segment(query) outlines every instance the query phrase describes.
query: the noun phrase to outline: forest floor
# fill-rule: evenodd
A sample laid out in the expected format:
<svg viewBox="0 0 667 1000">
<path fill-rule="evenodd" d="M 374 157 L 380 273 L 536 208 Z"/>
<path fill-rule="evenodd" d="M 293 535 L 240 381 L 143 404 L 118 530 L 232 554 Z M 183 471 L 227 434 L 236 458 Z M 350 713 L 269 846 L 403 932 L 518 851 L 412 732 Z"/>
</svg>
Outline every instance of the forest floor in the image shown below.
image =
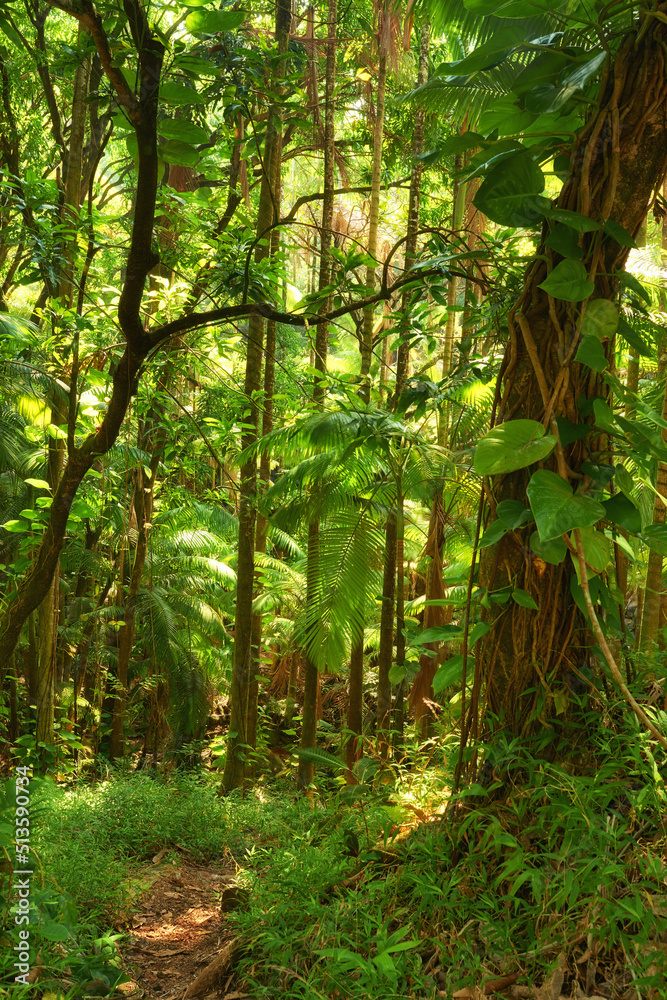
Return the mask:
<svg viewBox="0 0 667 1000">
<path fill-rule="evenodd" d="M 623 716 L 615 729 L 598 730 L 596 754 L 581 772 L 531 755 L 517 744 L 496 744 L 476 782 L 451 797 L 452 755 L 439 743 L 439 758 L 420 749 L 402 764 L 389 767 L 370 759 L 363 782 L 351 787 L 335 769 L 335 757 L 323 751 L 311 797 L 298 796 L 289 758 L 280 774 L 262 774 L 252 792 L 219 796 L 219 773 L 203 767 L 195 773 L 119 770 L 91 781 L 34 781 L 34 847 L 45 876 L 33 894 L 44 938 L 36 970 L 43 1000 L 80 1000 L 102 996 L 140 1000 L 479 1000 L 491 994 L 513 1000 L 667 1000 L 667 768 L 646 737 L 627 727 Z M 0 930 L 0 999 L 23 1000 L 8 984 L 13 973 Z"/>
<path fill-rule="evenodd" d="M 183 996 L 218 955 L 223 952 L 235 935 L 225 922 L 225 899 L 232 902 L 235 892 L 233 871 L 215 866 L 203 866 L 184 860 L 163 864 L 161 857 L 168 852 L 164 849 L 153 859 L 157 872 L 147 871 L 147 879 L 155 880 L 149 889 L 141 894 L 129 923 L 127 939 L 120 949 L 124 971 L 131 978 L 116 989 L 127 998 L 143 997 L 147 1000 L 167 1000 Z M 200 993 L 201 997 L 211 995 L 232 1000 L 247 995 L 231 988 L 235 977 L 233 973 L 217 975 L 214 988 Z"/>
</svg>

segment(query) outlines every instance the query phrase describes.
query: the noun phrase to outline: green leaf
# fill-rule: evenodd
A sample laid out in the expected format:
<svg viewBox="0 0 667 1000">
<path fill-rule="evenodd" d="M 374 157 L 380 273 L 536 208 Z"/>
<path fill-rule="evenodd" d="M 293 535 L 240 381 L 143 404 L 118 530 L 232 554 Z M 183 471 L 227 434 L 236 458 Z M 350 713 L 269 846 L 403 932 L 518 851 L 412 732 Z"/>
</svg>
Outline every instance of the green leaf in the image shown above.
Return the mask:
<svg viewBox="0 0 667 1000">
<path fill-rule="evenodd" d="M 463 636 L 463 631 L 459 626 L 451 625 L 444 625 L 442 626 L 434 626 L 427 629 L 411 640 L 409 646 L 423 645 L 434 642 L 444 642 L 462 638 Z"/>
<path fill-rule="evenodd" d="M 12 519 L 0 525 L 5 530 L 11 533 L 23 533 L 30 530 L 29 526 L 25 521 L 18 519 Z"/>
<path fill-rule="evenodd" d="M 593 527 L 583 527 L 579 529 L 584 555 L 587 565 L 587 578 L 602 573 L 610 561 L 612 549 L 612 541 Z M 579 561 L 576 553 L 570 552 L 578 580 L 580 584 Z M 570 537 L 571 544 L 576 545 L 573 533 Z"/>
<path fill-rule="evenodd" d="M 581 327 L 582 337 L 595 336 L 598 340 L 609 339 L 615 334 L 619 323 L 619 312 L 613 303 L 606 299 L 594 299 L 587 304 Z"/>
<path fill-rule="evenodd" d="M 479 547 L 480 549 L 488 547 L 497 543 L 507 532 L 507 527 L 500 520 L 496 520 L 487 528 L 479 542 Z"/>
<path fill-rule="evenodd" d="M 652 350 L 639 333 L 634 330 L 623 316 L 619 316 L 618 332 L 628 344 L 636 350 L 638 354 L 644 357 L 652 357 Z"/>
<path fill-rule="evenodd" d="M 583 438 L 591 431 L 591 427 L 587 424 L 574 424 L 566 418 L 561 417 L 557 417 L 556 421 L 559 433 L 559 437 L 562 445 L 565 446 Z"/>
<path fill-rule="evenodd" d="M 618 433 L 618 428 L 616 423 L 614 414 L 608 405 L 603 400 L 596 398 L 593 402 L 593 412 L 597 426 L 611 433 Z"/>
<path fill-rule="evenodd" d="M 609 361 L 606 356 L 602 345 L 596 336 L 588 336 L 583 338 L 575 356 L 576 360 L 597 372 L 603 372 L 609 365 Z"/>
<path fill-rule="evenodd" d="M 172 106 L 183 106 L 193 104 L 201 103 L 202 100 L 197 90 L 195 89 L 173 81 L 167 81 L 161 85 L 159 95 L 161 101 Z"/>
<path fill-rule="evenodd" d="M 396 685 L 402 682 L 405 677 L 407 672 L 405 664 L 398 664 L 394 663 L 390 669 L 388 675 L 389 680 L 392 685 Z"/>
<path fill-rule="evenodd" d="M 631 475 L 622 463 L 615 466 L 615 479 L 618 486 L 629 499 L 631 499 L 631 493 L 633 492 L 635 485 Z"/>
<path fill-rule="evenodd" d="M 180 165 L 194 167 L 197 165 L 201 157 L 199 152 L 192 146 L 180 141 L 174 140 L 169 140 L 160 145 L 159 150 L 161 155 L 165 162 Z"/>
<path fill-rule="evenodd" d="M 473 647 L 479 639 L 483 638 L 491 629 L 491 625 L 486 622 L 478 622 L 469 633 L 468 640 L 469 649 Z"/>
<path fill-rule="evenodd" d="M 589 297 L 595 289 L 594 283 L 588 280 L 586 268 L 580 261 L 566 259 L 559 263 L 539 286 L 550 295 L 555 298 L 567 301 L 581 301 Z"/>
<path fill-rule="evenodd" d="M 436 150 L 432 150 L 416 157 L 416 160 L 432 162 L 443 157 L 458 154 L 472 148 L 479 148 L 484 141 L 483 135 L 473 132 L 465 132 L 461 134 L 448 137 Z"/>
<path fill-rule="evenodd" d="M 631 532 L 636 533 L 641 532 L 641 518 L 640 513 L 633 502 L 623 493 L 617 493 L 602 502 L 606 512 L 608 520 L 619 525 Z"/>
<path fill-rule="evenodd" d="M 66 926 L 57 923 L 53 921 L 43 921 L 39 929 L 40 935 L 48 940 L 60 942 L 68 940 L 71 936 L 70 932 Z"/>
<path fill-rule="evenodd" d="M 491 429 L 488 434 L 479 441 L 475 449 L 474 466 L 477 473 L 483 476 L 512 472 L 530 465 L 548 456 L 556 444 L 556 435 L 546 435 L 542 424 L 532 420 L 521 419 L 508 421 Z"/>
<path fill-rule="evenodd" d="M 620 271 L 616 273 L 622 280 L 624 287 L 631 289 L 641 298 L 645 301 L 647 305 L 650 305 L 650 295 L 636 277 L 627 271 Z"/>
<path fill-rule="evenodd" d="M 529 19 L 535 18 L 537 12 L 535 4 L 527 0 L 479 0 L 463 0 L 463 5 L 472 12 L 481 16 L 492 15 L 498 17 Z M 557 8 L 562 4 L 557 3 L 553 5 Z"/>
<path fill-rule="evenodd" d="M 173 119 L 164 119 L 158 123 L 158 133 L 166 140 L 176 140 L 184 143 L 193 144 L 199 144 L 209 142 L 210 136 L 208 131 L 193 123 L 188 121 Z"/>
<path fill-rule="evenodd" d="M 445 688 L 462 680 L 463 657 L 461 654 L 457 654 L 442 664 L 437 671 L 433 680 L 433 690 L 435 695 Z"/>
<path fill-rule="evenodd" d="M 575 259 L 580 259 L 583 255 L 583 250 L 578 243 L 578 238 L 575 231 L 571 228 L 562 224 L 558 224 L 550 233 L 545 242 L 547 246 L 554 250 L 563 257 Z"/>
<path fill-rule="evenodd" d="M 549 219 L 553 219 L 581 233 L 596 231 L 600 228 L 600 223 L 595 221 L 588 216 L 569 210 L 556 207 L 552 207 L 546 214 Z"/>
<path fill-rule="evenodd" d="M 538 610 L 538 607 L 534 599 L 524 590 L 517 588 L 512 593 L 512 597 L 516 604 L 522 607 L 533 610 Z"/>
<path fill-rule="evenodd" d="M 28 485 L 35 487 L 35 488 L 51 490 L 51 488 L 48 482 L 41 479 L 28 478 L 23 481 Z"/>
<path fill-rule="evenodd" d="M 512 86 L 513 93 L 520 97 L 524 97 L 536 87 L 542 87 L 555 82 L 559 74 L 571 61 L 565 54 L 557 49 L 552 49 L 539 54 L 519 73 Z"/>
<path fill-rule="evenodd" d="M 585 461 L 581 465 L 581 471 L 595 482 L 603 486 L 608 485 L 614 475 L 614 466 L 607 463 L 596 463 Z"/>
<path fill-rule="evenodd" d="M 531 512 L 526 508 L 518 500 L 502 500 L 497 506 L 496 511 L 497 518 L 501 522 L 510 530 L 514 530 L 531 518 Z"/>
<path fill-rule="evenodd" d="M 235 30 L 241 26 L 245 19 L 245 13 L 241 11 L 201 10 L 194 10 L 186 17 L 185 24 L 189 31 L 210 34 Z"/>
<path fill-rule="evenodd" d="M 347 770 L 347 764 L 342 759 L 331 753 L 316 747 L 310 748 L 298 748 L 292 751 L 293 754 L 302 759 L 317 766 L 333 768 L 337 770 Z"/>
<path fill-rule="evenodd" d="M 540 540 L 539 534 L 536 530 L 531 536 L 529 546 L 536 556 L 545 562 L 554 565 L 559 565 L 565 558 L 567 554 L 567 549 L 565 544 L 560 537 L 544 542 Z"/>
<path fill-rule="evenodd" d="M 637 244 L 629 232 L 622 226 L 614 220 L 607 220 L 604 225 L 603 232 L 613 238 L 619 245 L 635 249 L 637 248 Z"/>
<path fill-rule="evenodd" d="M 525 105 L 527 109 L 535 113 L 544 114 L 550 114 L 559 110 L 580 90 L 581 90 L 606 61 L 606 54 L 603 50 L 591 53 L 586 53 L 585 61 L 571 69 L 566 68 L 561 71 L 555 83 L 535 87 L 525 98 Z"/>
<path fill-rule="evenodd" d="M 552 472 L 545 470 L 538 470 L 532 476 L 527 488 L 527 495 L 537 524 L 540 540 L 544 542 L 557 538 L 574 529 L 593 525 L 605 516 L 605 509 L 600 503 L 585 495 L 574 494 L 571 486 L 564 479 Z"/>
<path fill-rule="evenodd" d="M 663 556 L 667 556 L 667 525 L 654 524 L 646 527 L 641 534 L 642 540 L 654 551 Z"/>
<path fill-rule="evenodd" d="M 507 26 L 494 32 L 492 38 L 478 47 L 471 53 L 462 59 L 457 61 L 443 64 L 438 68 L 437 76 L 453 76 L 458 77 L 470 75 L 496 66 L 504 60 L 526 37 L 526 30 L 518 26 Z"/>
<path fill-rule="evenodd" d="M 529 153 L 522 151 L 505 159 L 492 169 L 485 178 L 474 199 L 474 205 L 484 214 L 497 223 L 508 226 L 532 226 L 539 222 L 550 204 L 549 200 L 540 194 L 544 189 L 544 175 Z"/>
</svg>

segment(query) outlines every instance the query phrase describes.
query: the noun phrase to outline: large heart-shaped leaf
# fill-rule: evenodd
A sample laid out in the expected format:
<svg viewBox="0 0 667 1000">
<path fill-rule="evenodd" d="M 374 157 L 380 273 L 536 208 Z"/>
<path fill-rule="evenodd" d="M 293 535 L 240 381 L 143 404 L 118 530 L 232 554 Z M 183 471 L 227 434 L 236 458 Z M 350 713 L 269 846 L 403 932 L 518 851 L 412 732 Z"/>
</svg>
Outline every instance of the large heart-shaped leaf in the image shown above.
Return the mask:
<svg viewBox="0 0 667 1000">
<path fill-rule="evenodd" d="M 573 493 L 571 485 L 555 473 L 545 470 L 538 470 L 532 476 L 527 488 L 527 494 L 538 529 L 540 540 L 544 542 L 557 538 L 574 529 L 591 526 L 606 516 L 605 508 L 591 497 Z"/>
<path fill-rule="evenodd" d="M 593 370 L 597 372 L 603 372 L 609 365 L 609 361 L 606 356 L 601 343 L 596 336 L 587 336 L 583 338 L 575 356 L 575 359 Z"/>
<path fill-rule="evenodd" d="M 542 424 L 534 420 L 519 419 L 508 421 L 493 428 L 477 444 L 474 461 L 475 471 L 482 476 L 512 472 L 530 465 L 548 456 L 553 449 L 557 440 L 555 435 L 546 435 Z"/>
<path fill-rule="evenodd" d="M 497 223 L 508 226 L 533 226 L 541 219 L 550 204 L 549 200 L 541 195 L 545 185 L 544 174 L 528 152 L 521 151 L 497 164 L 486 176 L 474 199 L 475 206 L 484 214 Z"/>
<path fill-rule="evenodd" d="M 509 499 L 500 502 L 497 506 L 496 513 L 498 519 L 508 530 L 513 530 L 531 518 L 531 513 L 518 501 Z"/>
<path fill-rule="evenodd" d="M 539 286 L 550 295 L 555 298 L 567 301 L 581 301 L 589 297 L 595 289 L 594 283 L 588 280 L 586 268 L 580 261 L 568 259 L 559 263 Z"/>
<path fill-rule="evenodd" d="M 540 539 L 539 534 L 536 530 L 530 537 L 530 548 L 537 557 L 550 564 L 555 565 L 559 565 L 565 558 L 567 554 L 567 549 L 564 543 L 560 537 L 543 542 Z"/>
<path fill-rule="evenodd" d="M 633 502 L 623 493 L 617 493 L 602 502 L 609 520 L 634 533 L 641 531 L 641 516 L 639 511 Z"/>
<path fill-rule="evenodd" d="M 615 305 L 607 299 L 594 299 L 587 304 L 582 323 L 581 332 L 583 337 L 594 336 L 600 341 L 611 338 L 616 332 L 619 321 L 619 314 Z"/>
</svg>

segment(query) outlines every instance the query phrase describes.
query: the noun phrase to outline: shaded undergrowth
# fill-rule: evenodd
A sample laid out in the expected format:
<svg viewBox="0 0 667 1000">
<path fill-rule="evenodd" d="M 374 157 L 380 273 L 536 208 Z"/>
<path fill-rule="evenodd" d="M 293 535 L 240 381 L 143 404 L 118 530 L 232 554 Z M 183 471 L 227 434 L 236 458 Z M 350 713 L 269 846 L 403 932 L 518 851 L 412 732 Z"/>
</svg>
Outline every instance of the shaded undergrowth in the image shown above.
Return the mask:
<svg viewBox="0 0 667 1000">
<path fill-rule="evenodd" d="M 384 769 L 352 791 L 332 774 L 318 779 L 310 799 L 297 798 L 290 777 L 241 797 L 218 798 L 215 774 L 164 777 L 121 773 L 95 785 L 62 788 L 49 781 L 34 785 L 34 845 L 46 877 L 33 898 L 33 921 L 40 919 L 52 936 L 41 941 L 41 984 L 58 983 L 62 997 L 83 997 L 93 979 L 107 983 L 109 994 L 120 978 L 113 931 L 122 933 L 133 905 L 132 879 L 164 847 L 203 864 L 220 859 L 236 867 L 238 881 L 249 889 L 248 903 L 227 917 L 243 945 L 236 966 L 242 989 L 255 998 L 429 998 L 500 979 L 507 991 L 557 987 L 562 996 L 663 999 L 666 977 L 667 925 L 665 795 L 663 776 L 648 739 L 625 720 L 623 731 L 603 730 L 583 774 L 573 774 L 570 767 L 533 758 L 516 743 L 498 740 L 480 771 L 485 784 L 473 784 L 451 800 L 445 764 L 427 769 L 416 755 L 408 768 Z M 7 908 L 3 941 L 11 945 L 15 931 Z M 9 988 L 11 968 L 4 967 L 5 989 Z"/>
</svg>

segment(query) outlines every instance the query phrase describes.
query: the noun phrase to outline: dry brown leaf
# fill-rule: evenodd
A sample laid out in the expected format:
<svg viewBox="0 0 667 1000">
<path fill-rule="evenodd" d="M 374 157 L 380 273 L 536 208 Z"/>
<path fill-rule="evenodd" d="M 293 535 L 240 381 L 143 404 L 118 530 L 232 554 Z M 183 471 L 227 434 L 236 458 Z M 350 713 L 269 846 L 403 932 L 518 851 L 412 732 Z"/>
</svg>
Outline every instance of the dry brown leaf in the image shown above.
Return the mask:
<svg viewBox="0 0 667 1000">
<path fill-rule="evenodd" d="M 170 848 L 163 848 L 153 857 L 152 862 L 154 864 L 159 864 L 164 858 L 167 854 Z"/>
<path fill-rule="evenodd" d="M 539 1000 L 558 1000 L 563 984 L 567 967 L 567 959 L 565 953 L 561 951 L 558 956 L 555 967 L 549 979 L 545 980 L 538 993 Z"/>
<path fill-rule="evenodd" d="M 496 992 L 503 990 L 515 983 L 521 973 L 520 970 L 516 972 L 500 977 L 487 980 L 483 983 L 482 992 L 484 996 L 489 996 Z"/>
</svg>

